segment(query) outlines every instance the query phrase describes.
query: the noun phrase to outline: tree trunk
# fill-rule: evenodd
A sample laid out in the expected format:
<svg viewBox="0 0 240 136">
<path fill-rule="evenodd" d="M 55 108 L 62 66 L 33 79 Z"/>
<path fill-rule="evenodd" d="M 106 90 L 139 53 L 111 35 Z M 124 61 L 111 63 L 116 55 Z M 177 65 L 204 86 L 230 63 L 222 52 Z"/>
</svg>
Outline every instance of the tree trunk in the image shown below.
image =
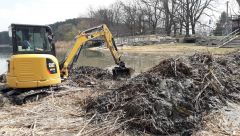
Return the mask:
<svg viewBox="0 0 240 136">
<path fill-rule="evenodd" d="M 177 33 L 177 29 L 175 21 L 173 25 L 174 33 L 174 37 L 176 37 Z"/>
<path fill-rule="evenodd" d="M 187 23 L 186 26 L 186 35 L 184 36 L 189 37 L 190 35 L 189 31 L 190 31 L 189 27 L 189 23 Z"/>
<path fill-rule="evenodd" d="M 190 35 L 189 30 L 190 32 L 190 23 L 189 25 L 190 21 L 190 4 L 189 0 L 186 0 L 186 5 L 187 3 L 186 7 L 187 5 L 186 18 L 186 37 L 189 37 Z"/>
<path fill-rule="evenodd" d="M 165 32 L 169 37 L 169 16 L 170 15 L 166 14 L 165 23 Z"/>
<path fill-rule="evenodd" d="M 191 24 L 192 30 L 192 34 L 195 35 L 195 23 L 193 23 Z"/>
<path fill-rule="evenodd" d="M 153 23 L 152 28 L 152 32 L 150 33 L 155 34 L 156 34 L 156 25 L 157 24 Z"/>
<path fill-rule="evenodd" d="M 168 24 L 166 32 L 168 37 L 169 36 L 171 35 L 171 24 Z"/>
<path fill-rule="evenodd" d="M 184 22 L 180 21 L 180 35 L 184 34 L 183 33 L 183 23 Z"/>
<path fill-rule="evenodd" d="M 171 32 L 171 24 L 170 13 L 168 5 L 168 0 L 165 0 L 164 3 L 165 17 L 165 34 L 166 32 L 167 36 L 170 36 Z"/>
</svg>

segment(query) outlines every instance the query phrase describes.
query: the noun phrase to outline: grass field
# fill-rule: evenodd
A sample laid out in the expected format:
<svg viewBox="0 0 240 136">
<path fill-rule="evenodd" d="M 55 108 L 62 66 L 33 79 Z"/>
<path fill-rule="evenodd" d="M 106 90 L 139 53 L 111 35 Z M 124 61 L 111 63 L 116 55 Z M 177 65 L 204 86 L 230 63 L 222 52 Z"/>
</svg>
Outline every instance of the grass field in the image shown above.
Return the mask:
<svg viewBox="0 0 240 136">
<path fill-rule="evenodd" d="M 238 51 L 240 48 L 222 48 L 214 47 L 198 46 L 194 44 L 186 44 L 179 43 L 175 44 L 166 44 L 156 45 L 138 46 L 123 46 L 118 48 L 122 51 L 120 52 L 131 52 L 148 53 L 155 53 L 168 54 L 172 53 L 178 55 L 182 55 L 180 54 L 186 55 L 190 55 L 196 52 L 206 52 L 211 53 L 215 55 L 219 55 L 226 54 L 233 52 Z M 96 50 L 96 49 L 97 48 L 93 49 Z"/>
<path fill-rule="evenodd" d="M 122 45 L 124 46 L 119 46 L 118 49 L 122 52 L 144 53 L 151 54 L 149 53 L 160 54 L 158 53 L 164 54 L 175 53 L 173 54 L 179 55 L 183 54 L 184 55 L 190 55 L 196 52 L 206 52 L 211 53 L 215 55 L 219 55 L 226 54 L 240 50 L 240 48 L 221 48 L 215 47 L 199 46 L 195 44 L 177 43 L 171 43 L 169 44 L 158 44 L 154 45 L 138 46 L 128 46 Z M 58 42 L 56 43 L 57 51 L 60 52 L 65 52 L 68 50 L 69 50 L 73 43 L 69 42 Z M 95 48 L 91 48 L 91 50 L 107 50 L 107 48 L 106 47 L 102 48 L 96 47 Z"/>
</svg>

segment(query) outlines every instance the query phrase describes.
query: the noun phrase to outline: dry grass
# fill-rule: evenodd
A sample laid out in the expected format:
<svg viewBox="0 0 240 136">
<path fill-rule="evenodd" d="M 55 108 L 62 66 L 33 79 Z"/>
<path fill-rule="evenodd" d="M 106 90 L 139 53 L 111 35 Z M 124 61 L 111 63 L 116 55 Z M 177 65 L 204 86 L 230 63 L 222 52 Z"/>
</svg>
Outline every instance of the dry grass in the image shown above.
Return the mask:
<svg viewBox="0 0 240 136">
<path fill-rule="evenodd" d="M 216 111 L 214 111 L 210 114 L 205 117 L 203 123 L 203 129 L 198 132 L 195 133 L 194 136 L 227 136 L 225 135 L 234 136 L 240 136 L 240 125 L 239 127 L 240 119 L 239 114 L 240 106 L 237 104 L 229 104 L 232 105 L 227 108 L 224 108 L 220 110 Z"/>
<path fill-rule="evenodd" d="M 126 53 L 126 52 L 131 53 L 144 53 L 148 54 L 152 53 L 157 54 L 166 54 L 185 55 L 191 55 L 195 53 L 196 52 L 204 53 L 209 52 L 215 55 L 219 55 L 226 54 L 233 52 L 235 52 L 239 50 L 239 48 L 222 48 L 214 47 L 198 46 L 194 44 L 190 44 L 173 43 L 169 44 L 154 45 L 142 46 L 126 46 L 118 47 L 120 51 Z M 99 50 L 99 48 L 90 48 L 93 50 Z M 107 48 L 104 48 L 103 51 L 108 50 Z"/>
<path fill-rule="evenodd" d="M 172 43 L 174 44 L 167 44 L 157 45 L 139 46 L 124 46 L 119 48 L 124 52 L 135 52 L 152 53 L 167 53 L 184 54 L 191 54 L 195 52 L 208 52 L 212 53 L 216 55 L 229 53 L 232 52 L 236 51 L 240 48 L 223 48 L 211 47 L 201 46 L 197 46 L 193 44 L 176 44 Z"/>
<path fill-rule="evenodd" d="M 106 116 L 106 118 L 103 118 L 101 122 L 91 122 L 95 118 L 95 114 L 90 118 L 85 118 L 86 115 L 81 108 L 83 101 L 81 101 L 89 96 L 99 95 L 99 92 L 94 91 L 89 88 L 72 88 L 70 92 L 69 90 L 53 94 L 39 101 L 35 102 L 30 102 L 21 106 L 16 106 L 12 105 L 10 106 L 2 107 L 0 111 L 0 135 L 7 136 L 26 136 L 30 135 L 35 136 L 39 135 L 50 136 L 56 136 L 54 135 L 63 136 L 67 135 L 86 136 L 91 136 L 96 135 L 100 136 L 111 135 L 123 136 L 130 135 L 137 135 L 127 133 L 124 129 L 120 129 L 125 123 L 117 123 L 118 117 Z M 239 136 L 240 132 L 239 124 L 240 120 L 239 115 L 239 105 L 233 105 L 232 109 L 222 109 L 218 111 L 213 112 L 209 115 L 205 117 L 204 126 L 202 130 L 193 134 L 196 136 L 221 136 L 228 135 Z M 121 115 L 120 112 L 116 114 Z M 230 110 L 231 112 L 227 112 Z"/>
<path fill-rule="evenodd" d="M 50 135 L 48 136 L 56 135 L 60 136 L 61 135 L 72 135 L 77 134 L 81 129 L 83 133 L 87 128 L 85 125 L 85 129 L 83 129 L 84 125 L 89 121 L 82 117 L 86 114 L 82 112 L 81 107 L 81 100 L 89 96 L 98 95 L 90 89 L 85 89 L 81 88 L 75 89 L 73 87 L 72 91 L 67 90 L 65 91 L 53 94 L 39 101 L 33 102 L 28 103 L 20 106 L 16 106 L 14 105 L 2 107 L 0 113 L 0 135 L 5 135 L 9 136 L 16 135 L 20 136 L 31 135 Z"/>
</svg>

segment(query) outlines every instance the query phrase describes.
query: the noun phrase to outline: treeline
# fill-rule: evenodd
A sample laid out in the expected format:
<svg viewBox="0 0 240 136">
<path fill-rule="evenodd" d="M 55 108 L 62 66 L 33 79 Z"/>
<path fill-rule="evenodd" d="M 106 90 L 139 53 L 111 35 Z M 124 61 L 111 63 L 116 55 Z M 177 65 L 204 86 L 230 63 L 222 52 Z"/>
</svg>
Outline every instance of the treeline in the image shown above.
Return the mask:
<svg viewBox="0 0 240 136">
<path fill-rule="evenodd" d="M 216 29 L 215 27 L 214 34 L 216 36 L 220 36 L 228 34 L 227 32 L 226 32 L 228 28 L 226 27 L 228 27 L 227 24 L 228 26 L 227 17 L 228 19 L 227 14 L 226 12 L 222 12 L 220 17 L 219 18 L 219 19 L 216 24 Z"/>
<path fill-rule="evenodd" d="M 9 44 L 10 43 L 10 39 L 7 31 L 3 31 L 5 32 L 0 32 L 0 45 Z"/>
<path fill-rule="evenodd" d="M 63 41 L 62 40 L 66 41 L 73 40 L 75 36 L 78 32 L 78 31 L 87 29 L 94 25 L 92 19 L 88 18 L 75 18 L 73 19 L 69 19 L 65 21 L 55 23 L 49 26 L 53 27 L 52 28 L 55 36 L 56 41 L 57 40 Z"/>
<path fill-rule="evenodd" d="M 211 5 L 214 0 L 124 0 L 120 0 L 107 7 L 95 9 L 90 9 L 87 17 L 81 17 L 73 19 L 69 19 L 65 21 L 55 23 L 50 25 L 53 29 L 55 35 L 55 39 L 59 41 L 68 41 L 73 39 L 78 32 L 78 31 L 82 31 L 92 27 L 103 23 L 108 25 L 110 29 L 114 36 L 129 36 L 149 34 L 160 34 L 164 35 L 173 36 L 180 35 L 189 36 L 196 33 L 196 26 L 199 22 L 200 25 L 200 17 L 207 12 L 204 11 L 211 9 Z M 4 44 L 9 43 L 9 40 L 7 32 L 0 32 L 0 44 Z"/>
<path fill-rule="evenodd" d="M 97 25 L 102 24 L 107 24 L 114 36 L 129 36 L 149 34 L 159 34 L 171 36 L 181 35 L 185 36 L 189 36 L 196 33 L 196 28 L 197 24 L 201 24 L 200 17 L 205 14 L 206 16 L 206 10 L 211 10 L 213 0 L 127 0 L 129 1 L 124 0 L 120 1 L 117 1 L 108 7 L 103 7 L 96 9 L 90 9 L 86 18 L 81 17 L 74 19 L 70 19 L 63 22 L 58 22 L 52 25 L 54 31 L 56 36 L 56 40 L 72 40 L 78 32 Z"/>
<path fill-rule="evenodd" d="M 123 1 L 118 1 L 113 4 L 108 8 L 100 8 L 96 10 L 93 9 L 89 11 L 90 18 L 97 19 L 111 27 L 118 25 L 123 25 L 130 31 L 129 35 L 148 34 L 155 34 L 157 33 L 169 35 L 184 35 L 188 36 L 196 33 L 196 26 L 199 22 L 201 16 L 207 13 L 204 11 L 211 9 L 211 5 L 214 0 L 128 0 L 127 2 L 122 0 Z M 117 33 L 122 33 L 122 30 L 120 26 L 120 30 L 117 29 Z"/>
<path fill-rule="evenodd" d="M 59 41 L 66 41 L 73 40 L 76 35 L 81 31 L 97 26 L 101 24 L 107 24 L 111 31 L 115 36 L 127 36 L 130 32 L 129 30 L 124 24 L 111 22 L 111 24 L 107 23 L 104 19 L 94 18 L 86 18 L 78 17 L 80 18 L 70 19 L 66 20 L 66 21 L 54 23 L 55 24 L 49 25 L 52 27 L 55 37 L 56 40 Z"/>
</svg>

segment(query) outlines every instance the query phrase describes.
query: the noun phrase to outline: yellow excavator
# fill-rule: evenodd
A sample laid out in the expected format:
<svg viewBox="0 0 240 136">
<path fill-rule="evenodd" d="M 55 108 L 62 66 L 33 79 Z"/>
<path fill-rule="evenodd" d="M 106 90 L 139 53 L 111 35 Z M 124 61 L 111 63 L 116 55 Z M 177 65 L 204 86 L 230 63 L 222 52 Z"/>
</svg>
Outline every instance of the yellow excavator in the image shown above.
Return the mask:
<svg viewBox="0 0 240 136">
<path fill-rule="evenodd" d="M 75 42 L 71 50 L 61 62 L 57 61 L 55 50 L 55 46 L 53 40 L 53 34 L 52 29 L 48 26 L 32 25 L 12 24 L 9 28 L 9 35 L 12 40 L 13 54 L 8 62 L 7 83 L 7 87 L 17 89 L 36 88 L 57 85 L 61 83 L 63 79 L 67 78 L 72 65 L 76 60 L 80 54 L 81 48 L 86 42 L 91 40 L 95 38 L 103 37 L 107 47 L 110 51 L 113 58 L 115 62 L 118 66 L 113 69 L 113 77 L 115 78 L 118 76 L 130 76 L 129 68 L 125 68 L 125 63 L 121 59 L 117 47 L 114 41 L 113 36 L 107 26 L 105 24 L 90 29 L 79 33 L 75 38 Z"/>
</svg>

